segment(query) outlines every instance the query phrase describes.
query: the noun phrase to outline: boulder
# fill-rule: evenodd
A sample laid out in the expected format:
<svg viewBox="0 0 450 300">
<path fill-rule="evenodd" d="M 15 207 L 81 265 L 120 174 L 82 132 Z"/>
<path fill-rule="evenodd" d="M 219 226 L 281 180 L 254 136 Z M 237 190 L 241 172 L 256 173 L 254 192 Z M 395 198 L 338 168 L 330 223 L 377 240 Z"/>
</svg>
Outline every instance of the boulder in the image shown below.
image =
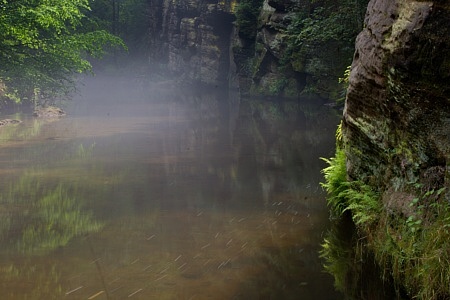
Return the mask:
<svg viewBox="0 0 450 300">
<path fill-rule="evenodd" d="M 53 106 L 49 106 L 45 107 L 42 107 L 36 108 L 34 112 L 33 111 L 33 116 L 40 118 L 58 118 L 66 115 L 66 113 L 60 108 Z"/>
</svg>

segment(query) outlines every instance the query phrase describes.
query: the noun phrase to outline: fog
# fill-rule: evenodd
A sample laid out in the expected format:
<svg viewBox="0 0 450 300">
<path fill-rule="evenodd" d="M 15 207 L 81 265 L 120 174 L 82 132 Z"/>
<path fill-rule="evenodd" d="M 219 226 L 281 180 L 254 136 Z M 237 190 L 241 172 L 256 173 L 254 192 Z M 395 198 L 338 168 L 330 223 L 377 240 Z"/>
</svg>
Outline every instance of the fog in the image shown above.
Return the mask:
<svg viewBox="0 0 450 300">
<path fill-rule="evenodd" d="M 98 75 L 81 78 L 78 93 L 69 103 L 62 103 L 68 115 L 57 120 L 38 120 L 22 114 L 23 124 L 2 131 L 3 149 L 0 164 L 3 174 L 3 188 L 10 199 L 3 198 L 5 220 L 1 229 L 3 244 L 2 255 L 15 258 L 1 264 L 3 275 L 2 293 L 9 299 L 61 297 L 76 299 L 93 297 L 151 299 L 242 299 L 246 298 L 309 299 L 337 299 L 331 278 L 323 273 L 318 251 L 322 236 L 328 225 L 328 215 L 323 192 L 320 187 L 322 162 L 318 158 L 331 156 L 334 146 L 333 132 L 338 118 L 330 109 L 311 99 L 278 102 L 261 99 L 241 99 L 235 92 L 214 87 L 195 87 L 171 81 L 146 82 L 139 76 Z M 22 287 L 31 271 L 35 280 Z"/>
</svg>

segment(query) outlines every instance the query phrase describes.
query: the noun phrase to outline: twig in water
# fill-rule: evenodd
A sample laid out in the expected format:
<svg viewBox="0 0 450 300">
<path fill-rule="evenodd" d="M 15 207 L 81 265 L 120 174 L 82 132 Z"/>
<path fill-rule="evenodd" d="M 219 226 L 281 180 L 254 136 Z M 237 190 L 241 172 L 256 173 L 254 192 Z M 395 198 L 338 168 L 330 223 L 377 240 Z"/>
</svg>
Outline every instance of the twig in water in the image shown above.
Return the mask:
<svg viewBox="0 0 450 300">
<path fill-rule="evenodd" d="M 102 290 L 103 291 L 100 291 L 97 293 L 89 297 L 88 300 L 89 300 L 93 299 L 102 294 L 106 292 Z"/>
<path fill-rule="evenodd" d="M 81 289 L 82 288 L 84 287 L 82 286 L 80 286 L 76 288 L 67 292 L 66 291 L 66 295 L 68 295 Z"/>
<path fill-rule="evenodd" d="M 138 290 L 134 292 L 129 295 L 128 294 L 128 298 L 129 298 L 142 291 L 144 289 L 140 288 L 142 289 L 138 289 Z"/>
</svg>

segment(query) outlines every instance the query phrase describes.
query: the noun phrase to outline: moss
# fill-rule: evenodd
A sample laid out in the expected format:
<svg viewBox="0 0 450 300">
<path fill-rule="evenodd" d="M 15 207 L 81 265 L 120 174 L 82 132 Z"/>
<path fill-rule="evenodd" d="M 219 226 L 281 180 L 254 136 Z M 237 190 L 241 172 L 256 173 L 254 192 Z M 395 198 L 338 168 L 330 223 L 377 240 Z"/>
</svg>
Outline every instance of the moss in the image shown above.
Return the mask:
<svg viewBox="0 0 450 300">
<path fill-rule="evenodd" d="M 338 144 L 335 157 L 330 159 L 324 159 L 330 165 L 324 169 L 325 181 L 322 186 L 328 191 L 328 203 L 331 209 L 332 216 L 339 221 L 349 213 L 356 227 L 358 243 L 352 243 L 353 251 L 343 249 L 340 241 L 327 237 L 323 245 L 322 256 L 326 260 L 325 269 L 336 277 L 336 285 L 344 289 L 353 288 L 355 283 L 349 285 L 343 276 L 349 272 L 359 273 L 353 276 L 360 276 L 361 269 L 356 266 L 348 267 L 348 259 L 352 258 L 352 263 L 357 264 L 357 257 L 364 257 L 373 253 L 374 260 L 380 270 L 379 279 L 384 282 L 389 279 L 399 295 L 405 292 L 409 298 L 426 299 L 449 299 L 450 292 L 450 204 L 446 197 L 448 193 L 448 188 L 444 186 L 445 180 L 433 181 L 432 185 L 424 185 L 417 181 L 408 183 L 403 182 L 399 188 L 413 195 L 410 199 L 408 215 L 401 211 L 391 210 L 384 206 L 381 194 L 374 185 L 358 181 L 348 181 L 346 167 L 345 145 L 341 147 L 341 133 L 337 132 Z M 408 157 L 415 154 L 408 151 L 405 145 L 400 144 L 399 149 L 393 151 L 393 155 Z M 356 250 L 368 252 L 358 256 L 354 255 Z M 393 189 L 383 193 L 393 193 Z M 356 295 L 351 290 L 348 295 Z M 344 261 L 338 261 L 340 255 Z M 354 299 L 364 299 L 359 296 Z"/>
</svg>

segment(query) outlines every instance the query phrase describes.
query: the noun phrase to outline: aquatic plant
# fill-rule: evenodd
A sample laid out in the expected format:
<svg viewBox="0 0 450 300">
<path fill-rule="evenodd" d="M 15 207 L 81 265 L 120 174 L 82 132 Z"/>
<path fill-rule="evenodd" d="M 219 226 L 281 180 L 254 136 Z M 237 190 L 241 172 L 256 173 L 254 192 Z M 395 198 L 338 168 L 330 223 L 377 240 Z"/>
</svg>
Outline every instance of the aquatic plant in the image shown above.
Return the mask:
<svg viewBox="0 0 450 300">
<path fill-rule="evenodd" d="M 95 142 L 88 147 L 84 147 L 84 146 L 82 143 L 78 146 L 76 156 L 81 159 L 84 159 L 92 157 L 93 153 L 93 150 L 95 146 Z"/>
</svg>

